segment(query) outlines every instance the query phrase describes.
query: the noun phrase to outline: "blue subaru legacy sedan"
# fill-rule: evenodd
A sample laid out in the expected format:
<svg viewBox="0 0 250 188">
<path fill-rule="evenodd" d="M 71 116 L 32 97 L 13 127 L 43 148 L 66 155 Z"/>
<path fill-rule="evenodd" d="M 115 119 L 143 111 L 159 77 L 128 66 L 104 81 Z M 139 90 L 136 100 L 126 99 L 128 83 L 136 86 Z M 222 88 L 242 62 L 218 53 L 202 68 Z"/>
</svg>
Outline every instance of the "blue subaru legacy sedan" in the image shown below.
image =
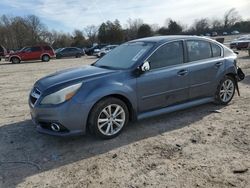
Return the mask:
<svg viewBox="0 0 250 188">
<path fill-rule="evenodd" d="M 210 102 L 225 105 L 231 101 L 238 86 L 239 77 L 236 62 L 237 57 L 234 52 L 225 46 L 213 40 L 207 38 L 192 36 L 158 36 L 130 41 L 119 46 L 93 64 L 88 66 L 65 70 L 49 75 L 37 81 L 34 85 L 29 97 L 29 103 L 32 119 L 36 125 L 39 132 L 61 136 L 65 136 L 83 134 L 88 130 L 99 137 L 104 138 L 112 138 L 120 134 L 125 126 L 131 121 L 138 120 L 195 106 Z"/>
</svg>

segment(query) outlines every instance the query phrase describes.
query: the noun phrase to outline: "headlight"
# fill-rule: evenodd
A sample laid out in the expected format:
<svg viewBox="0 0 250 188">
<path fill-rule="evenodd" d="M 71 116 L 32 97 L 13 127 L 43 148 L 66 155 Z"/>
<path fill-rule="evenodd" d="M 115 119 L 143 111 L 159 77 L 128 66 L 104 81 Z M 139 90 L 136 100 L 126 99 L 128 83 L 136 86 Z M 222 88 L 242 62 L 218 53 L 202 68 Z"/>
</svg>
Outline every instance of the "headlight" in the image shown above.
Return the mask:
<svg viewBox="0 0 250 188">
<path fill-rule="evenodd" d="M 59 104 L 64 102 L 72 98 L 81 86 L 83 84 L 81 83 L 73 85 L 72 85 L 68 87 L 62 89 L 56 92 L 46 96 L 41 102 L 41 104 Z"/>
</svg>

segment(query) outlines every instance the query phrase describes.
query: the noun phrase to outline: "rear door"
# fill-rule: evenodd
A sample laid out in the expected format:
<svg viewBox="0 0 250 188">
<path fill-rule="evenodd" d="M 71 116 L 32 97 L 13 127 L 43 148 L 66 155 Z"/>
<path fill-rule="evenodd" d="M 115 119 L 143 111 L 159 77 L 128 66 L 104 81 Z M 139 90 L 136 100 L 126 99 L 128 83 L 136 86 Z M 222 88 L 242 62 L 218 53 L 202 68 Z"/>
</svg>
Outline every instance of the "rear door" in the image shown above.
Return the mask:
<svg viewBox="0 0 250 188">
<path fill-rule="evenodd" d="M 63 56 L 61 57 L 69 57 L 70 55 L 70 48 L 65 48 L 59 53 Z"/>
<path fill-rule="evenodd" d="M 189 76 L 187 66 L 184 62 L 184 56 L 183 41 L 174 41 L 176 42 L 171 42 L 164 45 L 155 51 L 152 56 L 148 58 L 148 63 L 149 61 L 151 67 L 150 71 L 144 73 L 140 75 L 137 79 L 137 87 L 138 107 L 139 112 L 143 112 L 151 110 L 158 109 L 173 105 L 188 100 L 188 88 Z"/>
<path fill-rule="evenodd" d="M 26 50 L 25 54 L 24 52 L 24 57 L 21 59 L 26 60 L 37 60 L 41 58 L 40 56 L 41 56 L 42 51 L 41 47 L 37 46 L 38 47 L 32 47 Z"/>
<path fill-rule="evenodd" d="M 218 79 L 224 69 L 224 60 L 222 56 L 222 50 L 220 46 L 214 43 L 208 41 L 202 40 L 187 40 L 186 43 L 188 57 L 188 61 L 187 63 L 189 71 L 190 77 L 190 91 L 189 93 L 190 99 L 193 99 L 206 97 L 213 96 L 218 83 Z"/>
</svg>

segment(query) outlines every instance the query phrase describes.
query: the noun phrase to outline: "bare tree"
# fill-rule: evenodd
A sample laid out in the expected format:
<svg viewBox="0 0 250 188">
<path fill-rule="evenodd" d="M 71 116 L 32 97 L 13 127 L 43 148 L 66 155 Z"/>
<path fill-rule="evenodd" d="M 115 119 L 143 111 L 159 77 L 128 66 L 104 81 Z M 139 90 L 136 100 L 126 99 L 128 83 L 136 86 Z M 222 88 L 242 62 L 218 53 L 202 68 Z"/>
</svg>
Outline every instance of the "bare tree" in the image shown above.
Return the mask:
<svg viewBox="0 0 250 188">
<path fill-rule="evenodd" d="M 227 29 L 233 26 L 236 22 L 241 21 L 241 17 L 238 12 L 235 8 L 232 8 L 225 13 L 223 21 L 224 21 L 224 28 Z"/>
<path fill-rule="evenodd" d="M 209 25 L 209 20 L 206 18 L 200 18 L 202 19 L 195 20 L 194 25 L 193 23 L 193 27 L 192 31 L 193 30 L 198 34 L 202 33 L 207 32 L 209 31 L 210 23 Z"/>
<path fill-rule="evenodd" d="M 88 40 L 91 44 L 92 46 L 96 41 L 97 43 L 97 39 L 98 27 L 94 25 L 90 25 L 84 28 L 84 32 L 88 39 Z"/>
<path fill-rule="evenodd" d="M 126 35 L 127 40 L 132 40 L 137 38 L 137 34 L 139 29 L 143 24 L 143 20 L 141 19 L 136 19 L 132 20 L 131 17 L 127 22 L 126 29 L 127 27 L 126 33 L 127 37 Z"/>
<path fill-rule="evenodd" d="M 223 26 L 223 21 L 216 18 L 215 18 L 211 20 L 211 26 L 213 29 L 214 30 L 220 30 Z"/>
</svg>

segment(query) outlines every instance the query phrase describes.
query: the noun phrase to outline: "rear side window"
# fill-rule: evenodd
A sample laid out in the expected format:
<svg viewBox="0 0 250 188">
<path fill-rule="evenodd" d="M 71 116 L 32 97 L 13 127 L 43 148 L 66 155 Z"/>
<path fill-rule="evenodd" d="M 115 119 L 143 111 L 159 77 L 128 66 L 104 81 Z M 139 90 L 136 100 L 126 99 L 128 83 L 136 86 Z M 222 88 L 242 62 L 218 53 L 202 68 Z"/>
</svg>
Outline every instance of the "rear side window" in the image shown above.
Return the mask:
<svg viewBox="0 0 250 188">
<path fill-rule="evenodd" d="M 187 45 L 189 61 L 196 61 L 204 59 L 207 59 L 212 57 L 212 53 L 210 44 L 209 42 L 196 40 L 193 41 L 189 40 L 191 41 L 187 41 Z"/>
<path fill-rule="evenodd" d="M 221 56 L 221 48 L 217 45 L 213 43 L 211 43 L 212 50 L 213 54 L 213 57 L 217 57 Z"/>
<path fill-rule="evenodd" d="M 31 47 L 30 51 L 32 52 L 36 52 L 41 51 L 41 48 L 39 47 Z"/>
<path fill-rule="evenodd" d="M 43 46 L 44 50 L 48 51 L 53 49 L 49 46 L 44 46 L 44 48 Z"/>
<path fill-rule="evenodd" d="M 148 60 L 150 63 L 151 69 L 155 69 L 169 66 L 181 64 L 183 63 L 184 56 L 183 51 L 183 45 L 181 41 L 176 41 L 178 42 L 173 42 L 166 44 L 158 49 Z"/>
</svg>

